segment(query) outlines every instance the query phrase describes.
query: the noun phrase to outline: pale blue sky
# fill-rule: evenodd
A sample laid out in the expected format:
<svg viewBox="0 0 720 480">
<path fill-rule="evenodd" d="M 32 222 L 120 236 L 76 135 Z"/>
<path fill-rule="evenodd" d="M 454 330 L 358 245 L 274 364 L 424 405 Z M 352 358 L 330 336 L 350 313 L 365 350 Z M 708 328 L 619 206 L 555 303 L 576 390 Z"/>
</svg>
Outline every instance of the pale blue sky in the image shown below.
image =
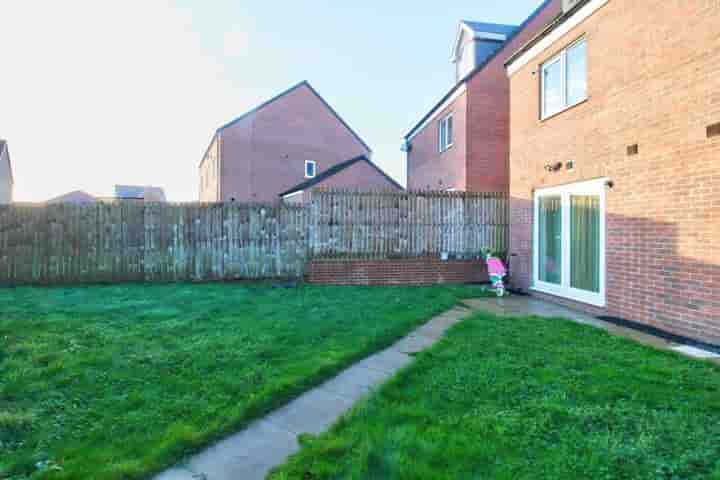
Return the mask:
<svg viewBox="0 0 720 480">
<path fill-rule="evenodd" d="M 28 0 L 4 0 L 0 9 L 6 27 L 0 30 L 7 70 L 6 88 L 0 88 L 0 137 L 9 141 L 17 179 L 17 197 L 22 200 L 41 200 L 79 188 L 98 194 L 109 194 L 113 183 L 140 183 L 164 185 L 171 200 L 197 199 L 197 164 L 215 128 L 303 79 L 312 84 L 374 150 L 374 161 L 404 183 L 404 156 L 399 148 L 403 134 L 453 85 L 453 68 L 449 58 L 459 19 L 519 24 L 542 2 L 538 0 L 423 2 L 366 0 L 360 3 L 320 1 L 279 2 L 275 1 L 131 0 L 124 2 L 54 2 L 63 6 L 39 19 Z"/>
</svg>

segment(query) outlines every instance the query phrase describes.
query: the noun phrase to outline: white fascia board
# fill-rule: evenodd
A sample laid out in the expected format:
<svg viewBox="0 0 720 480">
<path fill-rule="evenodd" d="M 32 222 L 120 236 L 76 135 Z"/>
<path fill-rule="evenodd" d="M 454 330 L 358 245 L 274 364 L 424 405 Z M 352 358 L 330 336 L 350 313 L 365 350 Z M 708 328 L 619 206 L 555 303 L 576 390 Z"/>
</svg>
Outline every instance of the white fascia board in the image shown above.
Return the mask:
<svg viewBox="0 0 720 480">
<path fill-rule="evenodd" d="M 494 33 L 488 32 L 476 32 L 474 38 L 477 40 L 486 40 L 501 41 L 503 42 L 507 40 L 507 36 L 503 34 Z"/>
<path fill-rule="evenodd" d="M 463 32 L 467 32 L 471 38 L 473 38 L 474 32 L 466 25 L 461 21 L 458 26 L 458 30 L 456 35 L 456 39 L 453 45 L 453 48 L 451 56 L 451 62 L 455 63 L 457 61 L 459 54 L 459 50 L 460 44 L 462 37 Z"/>
<path fill-rule="evenodd" d="M 427 118 L 415 131 L 412 135 L 407 138 L 408 142 L 412 141 L 412 139 L 425 129 L 428 124 L 432 122 L 437 118 L 438 114 L 444 110 L 459 97 L 466 92 L 467 88 L 466 82 L 464 82 L 453 94 L 440 105 L 432 111 L 435 112 Z"/>
<path fill-rule="evenodd" d="M 292 197 L 303 193 L 304 191 L 305 190 L 300 190 L 289 194 L 287 194 L 282 197 L 283 199 L 287 199 Z"/>
<path fill-rule="evenodd" d="M 572 16 L 527 51 L 512 61 L 507 67 L 508 76 L 511 76 L 527 64 L 534 58 L 547 49 L 562 37 L 576 27 L 585 20 L 610 1 L 608 0 L 592 0 L 581 8 Z"/>
</svg>

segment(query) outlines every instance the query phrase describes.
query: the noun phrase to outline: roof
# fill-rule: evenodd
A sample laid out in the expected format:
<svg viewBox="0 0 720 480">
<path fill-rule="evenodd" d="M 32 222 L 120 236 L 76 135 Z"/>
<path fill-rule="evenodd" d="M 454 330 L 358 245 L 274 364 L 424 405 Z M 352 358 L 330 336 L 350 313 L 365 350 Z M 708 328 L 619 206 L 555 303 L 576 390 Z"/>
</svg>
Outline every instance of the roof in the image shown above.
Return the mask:
<svg viewBox="0 0 720 480">
<path fill-rule="evenodd" d="M 312 86 L 307 80 L 304 80 L 264 102 L 231 121 L 218 128 L 212 138 L 203 156 L 203 161 L 206 156 L 209 149 L 215 139 L 217 134 L 239 122 L 249 116 L 261 110 L 265 107 L 301 87 L 306 86 L 315 95 L 336 118 L 356 139 L 360 143 L 370 152 L 373 151 L 368 145 L 329 104 Z"/>
<path fill-rule="evenodd" d="M 161 187 L 145 186 L 121 185 L 115 185 L 115 198 L 120 199 L 134 199 L 150 201 L 166 201 L 164 191 Z"/>
<path fill-rule="evenodd" d="M 14 184 L 14 180 L 13 173 L 12 164 L 9 157 L 9 152 L 7 152 L 8 164 L 8 166 L 10 174 L 10 178 L 11 184 Z M 0 157 L 2 157 L 2 154 L 8 149 L 6 140 L 0 139 Z"/>
<path fill-rule="evenodd" d="M 281 197 L 310 188 L 333 176 L 357 163 L 362 161 L 366 162 L 377 171 L 391 183 L 399 189 L 404 190 L 402 186 L 388 175 L 368 158 L 367 156 L 361 155 L 342 162 L 322 172 L 313 178 L 307 180 L 279 194 Z"/>
<path fill-rule="evenodd" d="M 465 25 L 475 32 L 478 33 L 492 33 L 506 35 L 511 33 L 519 27 L 516 25 L 499 24 L 464 20 L 461 20 L 461 23 Z"/>
<path fill-rule="evenodd" d="M 416 123 L 404 138 L 408 140 L 435 112 L 448 99 L 463 85 L 475 75 L 482 70 L 505 49 L 508 44 L 533 20 L 549 5 L 554 1 L 552 0 L 544 0 L 542 4 L 538 7 L 531 14 L 523 23 L 518 26 L 508 35 L 504 45 L 491 55 L 483 62 L 477 66 L 463 78 L 461 79 L 442 97 L 420 121 Z M 503 26 L 499 24 L 484 24 L 480 22 L 470 22 L 476 25 L 490 25 Z"/>
<path fill-rule="evenodd" d="M 50 199 L 45 203 L 72 203 L 79 204 L 90 203 L 94 203 L 98 201 L 98 199 L 92 195 L 84 191 L 80 190 L 76 190 Z"/>
<path fill-rule="evenodd" d="M 548 25 L 511 55 L 505 63 L 506 67 L 516 60 L 523 54 L 529 50 L 541 40 L 549 35 L 553 31 L 577 12 L 581 8 L 591 0 L 579 0 L 577 4 L 572 8 L 566 12 L 562 12 L 547 24 Z"/>
</svg>

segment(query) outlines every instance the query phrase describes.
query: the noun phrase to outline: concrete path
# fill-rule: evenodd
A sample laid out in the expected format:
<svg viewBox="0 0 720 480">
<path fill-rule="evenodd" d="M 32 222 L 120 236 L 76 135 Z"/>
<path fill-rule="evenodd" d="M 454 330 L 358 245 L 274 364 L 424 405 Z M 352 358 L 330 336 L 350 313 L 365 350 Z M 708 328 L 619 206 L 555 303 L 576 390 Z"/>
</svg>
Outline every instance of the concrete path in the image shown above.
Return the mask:
<svg viewBox="0 0 720 480">
<path fill-rule="evenodd" d="M 434 345 L 449 328 L 468 316 L 470 311 L 463 308 L 455 308 L 433 319 L 389 348 L 373 355 L 347 369 L 335 377 L 260 420 L 253 423 L 247 428 L 155 477 L 156 480 L 262 480 L 273 467 L 283 464 L 288 456 L 299 450 L 297 435 L 303 433 L 318 434 L 326 430 L 374 387 L 378 386 L 399 370 L 414 361 L 412 355 Z"/>
</svg>

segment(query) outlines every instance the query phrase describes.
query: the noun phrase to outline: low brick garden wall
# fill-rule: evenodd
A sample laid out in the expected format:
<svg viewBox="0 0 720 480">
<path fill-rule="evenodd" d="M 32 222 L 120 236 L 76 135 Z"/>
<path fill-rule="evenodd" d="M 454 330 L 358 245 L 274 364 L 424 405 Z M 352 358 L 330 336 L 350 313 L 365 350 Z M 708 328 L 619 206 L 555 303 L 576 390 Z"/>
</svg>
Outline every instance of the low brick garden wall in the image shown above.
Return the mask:
<svg viewBox="0 0 720 480">
<path fill-rule="evenodd" d="M 488 281 L 487 268 L 485 262 L 481 260 L 456 260 L 442 261 L 436 258 L 416 258 L 412 259 L 360 260 L 336 259 L 317 259 L 309 261 L 306 270 L 306 279 L 308 283 L 336 285 L 425 285 L 475 283 Z"/>
</svg>

